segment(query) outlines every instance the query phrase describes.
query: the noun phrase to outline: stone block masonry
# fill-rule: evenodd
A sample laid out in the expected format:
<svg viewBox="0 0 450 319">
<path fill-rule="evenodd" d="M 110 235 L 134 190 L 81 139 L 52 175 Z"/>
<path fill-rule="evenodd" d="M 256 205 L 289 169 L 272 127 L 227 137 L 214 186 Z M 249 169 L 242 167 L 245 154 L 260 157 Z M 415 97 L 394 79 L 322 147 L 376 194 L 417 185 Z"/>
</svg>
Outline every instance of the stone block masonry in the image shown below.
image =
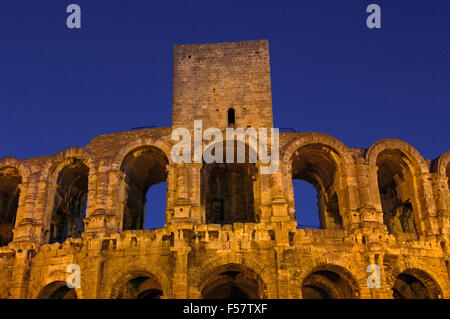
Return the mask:
<svg viewBox="0 0 450 319">
<path fill-rule="evenodd" d="M 398 139 L 382 139 L 368 149 L 349 147 L 332 136 L 320 133 L 280 133 L 280 169 L 273 174 L 261 175 L 259 163 L 174 163 L 171 158 L 172 130 L 179 127 L 193 128 L 194 120 L 202 120 L 204 128 L 252 127 L 271 129 L 273 125 L 268 41 L 259 40 L 228 43 L 174 46 L 174 61 L 172 126 L 100 135 L 83 148 L 68 148 L 53 155 L 21 160 L 11 157 L 0 158 L 0 298 L 374 298 L 450 298 L 449 234 L 450 190 L 450 150 L 433 160 L 424 159 L 414 147 Z M 297 178 L 313 185 L 317 191 L 320 229 L 299 229 L 296 221 L 304 212 L 295 210 L 293 183 Z M 167 182 L 165 227 L 153 230 L 143 229 L 145 214 L 145 196 L 150 187 L 161 182 Z M 72 264 L 80 266 L 81 286 L 71 289 L 66 286 L 67 267 Z M 379 276 L 378 286 L 369 285 L 369 275 Z M 378 265 L 379 273 L 367 273 L 368 265 Z"/>
</svg>

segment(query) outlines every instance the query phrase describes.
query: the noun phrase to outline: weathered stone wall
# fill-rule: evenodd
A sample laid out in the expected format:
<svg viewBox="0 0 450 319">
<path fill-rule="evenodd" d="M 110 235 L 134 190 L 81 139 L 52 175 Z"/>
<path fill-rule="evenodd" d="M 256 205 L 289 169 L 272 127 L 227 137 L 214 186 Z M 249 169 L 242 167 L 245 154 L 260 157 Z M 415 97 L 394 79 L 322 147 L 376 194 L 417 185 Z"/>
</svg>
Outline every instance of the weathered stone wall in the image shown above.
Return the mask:
<svg viewBox="0 0 450 319">
<path fill-rule="evenodd" d="M 172 127 L 100 135 L 83 148 L 69 148 L 54 155 L 20 160 L 10 157 L 0 158 L 0 198 L 9 200 L 18 194 L 12 240 L 0 247 L 0 298 L 125 298 L 130 297 L 192 298 L 234 296 L 261 298 L 380 298 L 407 297 L 450 298 L 449 233 L 450 192 L 449 187 L 450 151 L 434 160 L 426 160 L 411 145 L 396 139 L 379 140 L 368 149 L 351 148 L 329 135 L 318 133 L 280 133 L 280 168 L 274 175 L 259 174 L 260 163 L 255 164 L 257 172 L 252 180 L 255 221 L 218 224 L 206 223 L 209 210 L 205 194 L 211 188 L 200 163 L 178 164 L 171 160 Z M 179 47 L 175 49 L 174 106 L 174 126 L 191 125 L 194 119 L 208 119 L 208 125 L 224 129 L 228 123 L 222 121 L 228 109 L 227 94 L 235 96 L 232 104 L 245 105 L 251 114 L 246 121 L 238 112 L 236 126 L 271 127 L 270 76 L 268 65 L 268 45 L 263 41 L 245 43 Z M 303 179 L 315 186 L 318 192 L 322 229 L 297 229 L 293 179 Z M 142 217 L 141 200 L 149 186 L 164 179 L 167 183 L 165 228 L 143 231 L 141 222 L 128 222 L 134 216 Z M 87 182 L 87 216 L 71 223 L 85 229 L 79 237 L 77 231 L 67 232 L 65 241 L 51 243 L 51 231 L 57 204 L 70 216 L 82 206 Z M 382 185 L 391 185 L 390 201 L 410 202 L 410 211 L 400 217 L 416 224 L 414 233 L 405 228 L 388 229 L 387 224 L 393 209 L 382 203 Z M 212 77 L 225 72 L 216 87 L 217 93 L 199 92 L 199 100 L 192 99 L 195 92 L 205 90 L 207 78 L 198 79 L 217 58 L 221 62 L 211 70 Z M 258 70 L 246 79 L 252 88 L 265 88 L 250 99 L 245 92 L 236 94 L 237 77 L 254 68 Z M 81 287 L 70 290 L 65 287 L 69 264 L 78 264 L 81 270 Z M 369 288 L 367 267 L 373 263 L 380 267 L 380 288 Z M 11 221 L 10 210 L 16 206 L 2 204 L 1 223 Z M 186 66 L 185 54 L 204 66 Z M 244 69 L 229 69 L 230 64 L 247 61 Z M 218 93 L 216 103 L 209 98 Z M 217 108 L 222 115 L 213 115 Z M 232 292 L 237 286 L 239 294 Z"/>
</svg>

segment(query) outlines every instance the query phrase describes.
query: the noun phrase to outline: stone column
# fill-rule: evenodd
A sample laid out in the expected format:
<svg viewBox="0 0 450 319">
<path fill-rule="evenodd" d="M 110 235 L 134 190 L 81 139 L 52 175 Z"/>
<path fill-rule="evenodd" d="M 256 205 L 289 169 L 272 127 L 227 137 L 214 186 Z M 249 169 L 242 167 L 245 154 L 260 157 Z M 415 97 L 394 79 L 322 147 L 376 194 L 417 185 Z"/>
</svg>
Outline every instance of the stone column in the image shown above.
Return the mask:
<svg viewBox="0 0 450 319">
<path fill-rule="evenodd" d="M 286 199 L 288 207 L 288 214 L 291 220 L 291 221 L 295 221 L 295 200 L 293 183 L 292 174 L 292 167 L 290 166 L 283 169 L 283 191 L 285 194 Z"/>
<path fill-rule="evenodd" d="M 188 193 L 189 181 L 189 170 L 186 164 L 175 164 L 176 178 L 176 197 L 173 208 L 174 210 L 173 214 L 172 223 L 190 222 L 190 205 Z"/>
<path fill-rule="evenodd" d="M 424 233 L 428 235 L 439 235 L 439 223 L 436 208 L 433 189 L 431 179 L 432 181 L 433 174 L 426 173 L 416 176 L 417 184 L 417 189 L 416 194 L 418 202 L 420 202 L 420 216 L 422 220 L 422 224 L 425 226 Z"/>
<path fill-rule="evenodd" d="M 123 181 L 123 173 L 119 170 L 109 170 L 105 165 L 101 165 L 98 171 L 90 171 L 88 186 L 88 203 L 86 212 L 85 225 L 85 236 L 90 237 L 94 236 L 100 238 L 108 236 L 120 230 L 120 220 L 123 216 L 118 211 L 123 208 L 120 199 L 121 186 Z"/>
<path fill-rule="evenodd" d="M 202 218 L 201 213 L 202 215 L 201 206 L 201 173 L 202 163 L 193 163 L 188 165 L 189 173 L 189 188 L 190 192 L 189 200 L 191 205 L 190 216 L 191 220 L 195 223 L 201 223 Z"/>
<path fill-rule="evenodd" d="M 272 222 L 289 222 L 290 218 L 288 214 L 288 206 L 284 196 L 283 188 L 282 173 L 280 169 L 278 171 L 271 175 L 272 204 L 272 216 L 271 218 Z"/>
<path fill-rule="evenodd" d="M 286 264 L 285 265 L 286 262 L 284 258 L 284 254 L 285 248 L 283 247 L 275 247 L 276 258 L 277 270 L 277 274 L 278 294 L 277 298 L 280 299 L 287 299 L 290 297 L 289 294 L 289 282 L 288 278 L 289 278 L 288 268 Z"/>
<path fill-rule="evenodd" d="M 97 256 L 92 256 L 91 258 L 87 258 L 85 263 L 83 263 L 81 270 L 81 286 L 83 293 L 83 299 L 93 299 L 102 298 L 101 284 L 103 267 L 104 261 L 106 259 L 97 253 Z"/>
<path fill-rule="evenodd" d="M 447 177 L 435 173 L 431 175 L 431 180 L 436 206 L 437 221 L 439 226 L 439 232 L 441 235 L 450 234 L 450 226 L 449 213 L 450 215 L 449 207 L 447 201 L 448 193 L 450 192 L 448 186 Z"/>
<path fill-rule="evenodd" d="M 187 299 L 188 295 L 188 255 L 191 249 L 187 244 L 183 237 L 183 229 L 179 229 L 179 230 L 175 232 L 175 236 L 174 245 L 171 249 L 175 260 L 174 264 L 173 285 L 173 299 Z"/>
<path fill-rule="evenodd" d="M 45 230 L 42 223 L 36 218 L 39 214 L 38 212 L 34 215 L 35 207 L 40 195 L 38 186 L 39 182 L 33 175 L 28 182 L 19 185 L 20 195 L 17 212 L 15 229 L 13 230 L 14 234 L 14 241 L 20 241 L 41 242 L 45 239 L 44 234 Z"/>
<path fill-rule="evenodd" d="M 362 205 L 359 212 L 361 217 L 362 228 L 376 227 L 384 230 L 383 217 L 383 213 L 381 204 L 381 200 L 378 187 L 377 176 L 378 167 L 359 163 L 355 168 L 358 180 L 358 187 L 359 197 Z"/>
<path fill-rule="evenodd" d="M 12 278 L 11 288 L 10 290 L 12 299 L 22 299 L 26 298 L 28 287 L 29 275 L 31 268 L 31 258 L 33 257 L 34 245 L 26 242 L 20 243 L 12 243 L 11 246 L 15 253 L 14 265 L 11 278 Z M 33 295 L 28 297 L 34 297 Z"/>
</svg>

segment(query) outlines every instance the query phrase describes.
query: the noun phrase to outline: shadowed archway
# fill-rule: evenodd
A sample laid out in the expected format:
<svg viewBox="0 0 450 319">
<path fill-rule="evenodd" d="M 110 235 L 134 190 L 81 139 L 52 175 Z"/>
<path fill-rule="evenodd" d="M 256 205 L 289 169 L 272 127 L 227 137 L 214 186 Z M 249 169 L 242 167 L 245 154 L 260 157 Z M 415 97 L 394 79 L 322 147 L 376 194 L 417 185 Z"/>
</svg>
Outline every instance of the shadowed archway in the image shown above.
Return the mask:
<svg viewBox="0 0 450 319">
<path fill-rule="evenodd" d="M 342 267 L 334 265 L 324 265 L 317 268 L 313 271 L 303 280 L 302 287 L 302 299 L 354 299 L 359 297 L 358 286 L 356 281 L 350 273 Z"/>
<path fill-rule="evenodd" d="M 144 229 L 145 218 L 151 218 L 151 216 L 146 216 L 145 210 L 146 206 L 146 196 L 148 191 L 152 185 L 158 184 L 166 181 L 167 177 L 167 168 L 168 160 L 164 152 L 157 148 L 152 146 L 143 146 L 132 151 L 126 155 L 122 163 L 121 168 L 125 178 L 125 204 L 123 208 L 123 230 L 135 230 Z M 164 216 L 166 212 L 161 212 Z"/>
<path fill-rule="evenodd" d="M 61 281 L 57 281 L 49 284 L 44 287 L 39 293 L 37 297 L 37 299 L 77 299 L 77 295 L 74 288 L 68 288 L 66 282 Z"/>
<path fill-rule="evenodd" d="M 117 296 L 118 299 L 160 299 L 163 294 L 162 288 L 160 283 L 154 276 L 150 275 L 146 276 L 142 275 L 133 278 L 129 280 L 121 287 Z"/>
<path fill-rule="evenodd" d="M 343 229 L 343 222 L 339 207 L 341 196 L 338 171 L 342 160 L 337 152 L 328 146 L 315 143 L 317 144 L 308 144 L 301 147 L 293 154 L 292 161 L 292 176 L 293 182 L 296 180 L 302 180 L 310 184 L 315 188 L 317 195 L 318 218 L 320 225 L 316 225 L 323 229 Z M 303 227 L 301 225 L 305 224 L 304 219 L 301 215 L 309 215 L 311 212 L 304 212 L 299 209 L 301 203 L 296 203 L 296 218 L 301 228 L 308 228 L 307 226 Z M 294 200 L 301 200 L 297 198 Z"/>
<path fill-rule="evenodd" d="M 265 292 L 266 286 L 259 275 L 247 267 L 237 264 L 227 264 L 216 268 L 211 274 L 200 292 L 203 299 L 256 299 L 265 298 Z"/>
<path fill-rule="evenodd" d="M 6 245 L 13 240 L 13 229 L 15 225 L 16 218 L 20 194 L 19 186 L 22 182 L 22 178 L 18 170 L 12 167 L 4 167 L 0 169 L 0 247 Z"/>
<path fill-rule="evenodd" d="M 379 153 L 377 158 L 376 165 L 378 166 L 377 177 L 383 213 L 383 220 L 389 232 L 393 234 L 401 234 L 403 233 L 417 235 L 419 230 L 417 226 L 418 215 L 418 209 L 416 200 L 414 176 L 412 169 L 413 166 L 405 154 L 399 150 L 395 149 L 388 149 Z"/>
<path fill-rule="evenodd" d="M 260 218 L 257 213 L 258 199 L 258 168 L 257 164 L 250 160 L 256 152 L 246 144 L 238 141 L 234 142 L 234 158 L 231 163 L 227 163 L 226 154 L 227 150 L 225 141 L 219 142 L 208 148 L 211 149 L 213 154 L 220 148 L 223 154 L 222 162 L 204 163 L 201 170 L 201 202 L 205 212 L 206 223 L 225 224 L 252 222 L 259 222 Z M 238 152 L 246 152 L 241 160 L 238 160 Z"/>
<path fill-rule="evenodd" d="M 75 158 L 70 158 L 65 161 L 65 165 L 58 174 L 56 191 L 51 219 L 49 238 L 49 242 L 53 243 L 57 242 L 62 243 L 68 238 L 79 238 L 84 230 L 84 220 L 86 212 L 86 204 L 88 192 L 88 184 L 89 168 L 81 159 Z"/>
<path fill-rule="evenodd" d="M 394 285 L 392 289 L 393 293 L 393 297 L 396 299 L 437 299 L 442 298 L 442 292 L 440 288 L 434 279 L 424 271 L 417 269 L 408 269 L 397 275 Z"/>
</svg>

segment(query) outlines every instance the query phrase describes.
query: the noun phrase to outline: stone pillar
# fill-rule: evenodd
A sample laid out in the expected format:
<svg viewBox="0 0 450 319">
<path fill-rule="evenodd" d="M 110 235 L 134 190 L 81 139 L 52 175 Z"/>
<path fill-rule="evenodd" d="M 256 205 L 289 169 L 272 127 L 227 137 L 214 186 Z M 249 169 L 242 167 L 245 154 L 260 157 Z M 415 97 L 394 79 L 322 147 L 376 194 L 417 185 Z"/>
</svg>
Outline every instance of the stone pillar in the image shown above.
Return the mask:
<svg viewBox="0 0 450 319">
<path fill-rule="evenodd" d="M 449 190 L 448 188 L 447 177 L 435 173 L 431 175 L 431 180 L 436 206 L 437 221 L 439 226 L 439 232 L 442 236 L 450 233 L 450 214 L 449 207 L 447 201 Z"/>
<path fill-rule="evenodd" d="M 271 181 L 270 179 L 271 184 L 272 194 L 272 213 L 271 222 L 289 222 L 290 218 L 288 212 L 288 206 L 284 196 L 283 187 L 282 175 L 282 171 L 278 169 L 278 171 L 271 175 Z"/>
<path fill-rule="evenodd" d="M 171 249 L 175 260 L 174 264 L 173 285 L 173 299 L 187 299 L 188 295 L 188 255 L 191 249 L 187 244 L 184 238 L 183 229 L 179 229 L 174 232 L 175 234 L 174 245 Z"/>
<path fill-rule="evenodd" d="M 361 223 L 362 228 L 371 228 L 375 227 L 381 229 L 385 228 L 383 221 L 383 214 L 377 180 L 377 176 L 378 166 L 365 165 L 364 163 L 359 163 L 355 168 L 358 180 L 358 190 L 361 203 L 363 203 L 360 209 Z"/>
<path fill-rule="evenodd" d="M 280 299 L 287 299 L 290 297 L 289 294 L 289 274 L 287 265 L 285 264 L 286 262 L 284 258 L 284 254 L 285 248 L 283 247 L 275 247 L 276 258 L 277 270 L 277 276 L 278 294 L 277 298 Z"/>
<path fill-rule="evenodd" d="M 31 268 L 31 258 L 33 257 L 35 248 L 33 244 L 25 242 L 20 243 L 14 243 L 10 244 L 12 249 L 15 253 L 14 265 L 11 278 L 12 278 L 11 288 L 10 290 L 12 299 L 23 299 L 27 297 L 28 284 L 29 279 L 29 275 Z M 28 296 L 31 297 L 36 297 L 34 296 Z"/>
<path fill-rule="evenodd" d="M 188 193 L 189 181 L 189 170 L 186 164 L 175 164 L 176 180 L 176 198 L 174 202 L 173 209 L 173 215 L 171 223 L 190 222 L 190 205 Z"/>
<path fill-rule="evenodd" d="M 291 221 L 295 221 L 295 200 L 293 183 L 292 176 L 292 167 L 290 166 L 283 169 L 283 189 L 286 199 L 288 207 L 288 214 L 291 220 Z"/>
<path fill-rule="evenodd" d="M 81 288 L 83 292 L 83 299 L 95 299 L 102 298 L 101 283 L 102 278 L 103 266 L 105 258 L 103 257 L 97 252 L 95 257 L 93 256 L 84 260 L 87 261 L 80 266 L 81 272 Z"/>
<path fill-rule="evenodd" d="M 50 229 L 50 225 L 52 216 L 51 216 L 54 203 L 54 198 L 56 190 L 56 185 L 51 183 L 46 180 L 37 180 L 37 194 L 33 210 L 34 210 L 34 218 L 36 223 L 40 225 L 42 234 L 41 235 L 41 240 L 46 241 L 48 236 L 47 235 Z"/>
<path fill-rule="evenodd" d="M 272 213 L 272 199 L 270 183 L 270 175 L 266 174 L 260 174 L 260 172 L 259 171 L 260 190 L 260 194 L 261 202 L 260 206 L 261 212 L 261 222 L 266 222 L 264 223 L 270 222 L 271 217 Z"/>
<path fill-rule="evenodd" d="M 166 206 L 166 225 L 170 225 L 173 217 L 174 217 L 174 205 L 176 198 L 177 181 L 176 176 L 176 167 L 173 165 L 166 165 L 167 175 L 167 180 L 166 178 L 167 183 Z"/>
<path fill-rule="evenodd" d="M 362 220 L 361 211 L 360 213 L 361 203 L 360 196 L 358 191 L 361 187 L 359 183 L 360 182 L 358 172 L 356 165 L 350 164 L 341 164 L 341 165 L 335 175 L 334 187 L 338 197 L 339 207 L 339 211 L 342 218 L 344 229 L 346 233 L 352 232 L 356 229 L 360 227 Z M 362 164 L 362 159 L 360 159 L 358 164 Z"/>
<path fill-rule="evenodd" d="M 188 165 L 189 173 L 189 189 L 190 193 L 189 200 L 191 205 L 190 216 L 191 220 L 195 223 L 201 223 L 202 219 L 201 202 L 201 173 L 202 163 L 193 163 Z"/>
<path fill-rule="evenodd" d="M 92 170 L 89 175 L 88 190 L 88 203 L 86 212 L 84 236 L 102 238 L 110 235 L 121 230 L 120 228 L 122 215 L 118 210 L 123 209 L 123 203 L 120 196 L 121 192 L 121 187 L 123 180 L 123 173 L 119 170 L 112 170 L 108 171 L 106 166 L 102 165 L 97 172 Z"/>
<path fill-rule="evenodd" d="M 31 177 L 28 182 L 19 185 L 20 191 L 20 195 L 16 219 L 16 224 L 14 230 L 14 241 L 19 242 L 27 241 L 34 242 L 41 242 L 45 239 L 44 234 L 45 230 L 42 223 L 38 220 L 36 220 L 35 207 L 36 203 L 39 198 L 39 190 L 38 186 L 39 182 L 35 177 Z"/>
<path fill-rule="evenodd" d="M 420 202 L 420 211 L 419 211 L 422 221 L 421 221 L 425 228 L 423 230 L 425 234 L 430 235 L 439 235 L 439 224 L 434 197 L 432 182 L 433 174 L 425 173 L 427 174 L 421 174 L 416 177 L 418 187 L 417 188 L 416 194 L 418 202 Z"/>
</svg>

